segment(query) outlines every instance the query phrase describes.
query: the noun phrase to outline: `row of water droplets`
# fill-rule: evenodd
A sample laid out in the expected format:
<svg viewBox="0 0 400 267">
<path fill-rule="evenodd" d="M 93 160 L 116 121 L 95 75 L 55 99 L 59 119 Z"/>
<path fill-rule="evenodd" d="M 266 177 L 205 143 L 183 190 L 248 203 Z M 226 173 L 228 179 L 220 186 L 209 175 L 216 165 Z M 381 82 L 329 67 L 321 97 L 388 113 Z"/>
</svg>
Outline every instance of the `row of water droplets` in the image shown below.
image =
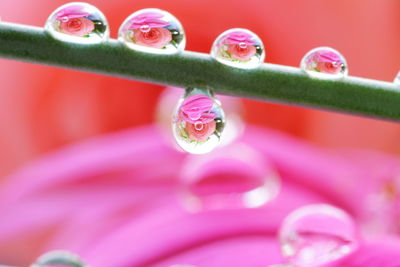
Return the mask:
<svg viewBox="0 0 400 267">
<path fill-rule="evenodd" d="M 225 117 L 221 105 L 209 90 L 189 88 L 175 110 L 172 123 L 175 137 L 177 142 L 182 149 L 192 154 L 202 154 L 210 152 L 220 143 L 225 124 Z M 171 14 L 163 10 L 151 8 L 137 11 L 128 17 L 119 28 L 118 40 L 129 48 L 136 51 L 155 54 L 174 54 L 185 50 L 186 38 L 184 30 L 180 22 Z M 75 2 L 61 6 L 52 13 L 46 23 L 45 28 L 49 34 L 57 40 L 83 44 L 98 44 L 109 39 L 109 25 L 103 13 L 95 7 L 86 3 Z M 211 57 L 221 63 L 230 67 L 244 69 L 254 69 L 258 67 L 264 62 L 265 56 L 264 46 L 260 38 L 254 33 L 246 29 L 236 28 L 225 31 L 217 37 L 211 49 Z M 345 58 L 337 51 L 328 47 L 320 47 L 312 50 L 305 55 L 301 61 L 301 69 L 307 73 L 310 77 L 322 79 L 340 79 L 348 75 L 348 68 Z M 399 83 L 399 77 L 394 81 Z"/>
<path fill-rule="evenodd" d="M 244 144 L 231 144 L 205 156 L 188 156 L 180 175 L 183 186 L 182 194 L 185 206 L 191 211 L 197 211 L 207 209 L 248 208 L 260 207 L 275 197 L 279 191 L 279 178 L 272 165 L 265 161 L 258 151 Z M 315 266 L 338 258 L 354 250 L 358 245 L 353 221 L 343 210 L 327 205 L 313 205 L 301 208 L 288 215 L 281 227 L 279 236 L 286 263 L 295 266 Z M 238 125 L 230 127 L 232 116 L 223 110 L 221 103 L 210 90 L 189 87 L 175 108 L 172 123 L 173 134 L 178 145 L 184 150 L 193 154 L 203 154 L 211 151 L 226 140 L 230 130 L 239 129 Z M 140 52 L 156 54 L 174 54 L 184 50 L 186 42 L 185 34 L 182 26 L 178 20 L 168 12 L 157 9 L 144 9 L 134 13 L 126 19 L 119 29 L 119 41 L 131 49 Z M 109 26 L 104 16 L 97 8 L 85 3 L 71 3 L 58 8 L 47 21 L 46 28 L 50 35 L 61 41 L 85 44 L 96 44 L 106 41 L 109 37 Z M 215 41 L 211 50 L 211 56 L 217 61 L 229 67 L 244 69 L 255 69 L 264 62 L 265 54 L 263 43 L 259 37 L 249 30 L 237 28 L 222 33 Z M 337 51 L 328 47 L 321 47 L 311 50 L 301 61 L 301 69 L 313 78 L 324 79 L 341 79 L 349 73 L 345 58 Z M 77 256 L 73 256 L 70 264 L 64 266 L 86 266 L 76 264 Z M 39 262 L 37 266 L 54 266 L 49 262 Z M 59 259 L 58 253 L 48 255 Z M 226 126 L 226 116 L 229 122 Z M 175 265 L 181 267 L 190 265 Z M 400 76 L 396 81 L 400 83 Z"/>
</svg>

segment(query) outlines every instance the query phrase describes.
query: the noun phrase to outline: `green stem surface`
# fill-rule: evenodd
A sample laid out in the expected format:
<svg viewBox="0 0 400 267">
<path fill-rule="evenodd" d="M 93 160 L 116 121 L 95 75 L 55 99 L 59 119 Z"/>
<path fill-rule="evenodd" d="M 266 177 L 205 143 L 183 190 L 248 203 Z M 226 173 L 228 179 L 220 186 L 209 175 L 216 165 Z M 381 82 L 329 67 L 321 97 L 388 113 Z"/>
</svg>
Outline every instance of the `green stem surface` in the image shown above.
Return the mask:
<svg viewBox="0 0 400 267">
<path fill-rule="evenodd" d="M 42 28 L 8 23 L 0 23 L 0 57 L 62 67 L 91 72 L 167 85 L 182 87 L 195 87 L 213 90 L 217 93 L 266 101 L 292 104 L 361 115 L 389 120 L 400 121 L 400 86 L 392 83 L 354 77 L 348 77 L 341 80 L 321 80 L 309 78 L 299 68 L 270 64 L 264 64 L 257 69 L 249 70 L 238 69 L 222 65 L 214 60 L 207 54 L 191 52 L 184 52 L 173 55 L 164 55 L 150 54 L 133 51 L 113 39 L 99 45 L 84 45 L 62 42 L 52 39 Z"/>
</svg>

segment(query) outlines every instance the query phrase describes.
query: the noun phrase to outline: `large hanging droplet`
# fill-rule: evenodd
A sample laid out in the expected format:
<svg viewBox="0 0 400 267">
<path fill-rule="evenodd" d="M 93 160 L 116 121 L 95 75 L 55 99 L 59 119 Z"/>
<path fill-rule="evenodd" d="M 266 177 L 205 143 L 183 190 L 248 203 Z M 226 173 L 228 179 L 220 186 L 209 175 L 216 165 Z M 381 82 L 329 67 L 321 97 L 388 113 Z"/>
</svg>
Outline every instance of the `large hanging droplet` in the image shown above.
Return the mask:
<svg viewBox="0 0 400 267">
<path fill-rule="evenodd" d="M 226 65 L 246 69 L 255 68 L 263 63 L 265 56 L 264 47 L 260 38 L 254 33 L 248 30 L 239 28 L 235 28 L 224 32 L 215 40 L 211 50 L 211 56 L 218 61 Z"/>
<path fill-rule="evenodd" d="M 101 43 L 109 38 L 109 25 L 103 13 L 93 6 L 86 3 L 74 2 L 62 6 L 55 10 L 49 17 L 45 25 L 45 29 L 52 37 L 61 41 L 86 44 L 90 44 Z"/>
<path fill-rule="evenodd" d="M 30 266 L 32 267 L 87 267 L 87 265 L 81 260 L 79 256 L 68 251 L 56 250 L 57 251 L 52 251 L 45 254 L 39 257 L 35 263 Z"/>
<path fill-rule="evenodd" d="M 343 56 L 339 52 L 334 49 L 327 47 L 320 47 L 313 49 L 306 54 L 301 61 L 301 69 L 307 73 L 310 77 L 324 79 L 338 79 L 347 76 L 348 72 L 347 62 Z"/>
<path fill-rule="evenodd" d="M 311 267 L 326 263 L 339 258 L 355 250 L 358 245 L 356 227 L 352 219 L 347 213 L 340 209 L 330 205 L 322 204 L 315 204 L 302 207 L 289 214 L 285 219 L 280 229 L 279 235 L 283 256 L 287 259 L 289 263 L 299 267 Z"/>
<path fill-rule="evenodd" d="M 172 123 L 174 137 L 180 147 L 187 152 L 194 154 L 203 154 L 211 151 L 219 145 L 220 141 L 221 135 L 225 125 L 225 115 L 220 103 L 209 90 L 199 89 L 187 89 L 185 95 L 178 103 L 177 107 L 174 112 Z"/>
<path fill-rule="evenodd" d="M 229 144 L 241 136 L 244 130 L 245 126 L 243 119 L 244 108 L 240 98 L 222 95 L 219 95 L 218 98 L 223 104 L 226 121 L 229 121 L 222 132 L 220 145 L 223 146 Z M 176 108 L 176 104 L 180 98 L 182 93 L 182 88 L 167 87 L 160 96 L 157 107 L 156 116 L 157 125 L 161 128 L 161 133 L 170 145 L 176 145 L 171 129 L 171 116 Z"/>
<path fill-rule="evenodd" d="M 400 85 L 400 70 L 399 72 L 396 77 L 395 76 L 394 83 L 395 83 Z"/>
<path fill-rule="evenodd" d="M 131 15 L 124 21 L 119 30 L 119 40 L 131 49 L 144 52 L 160 54 L 173 54 L 184 50 L 186 42 L 185 34 L 181 23 L 171 14 L 163 10 L 150 8 L 152 9 L 144 9 L 136 12 Z"/>
<path fill-rule="evenodd" d="M 191 211 L 223 209 L 230 209 L 253 208 L 260 207 L 276 197 L 279 191 L 280 183 L 274 168 L 266 161 L 262 155 L 252 148 L 244 144 L 233 144 L 219 149 L 211 154 L 202 156 L 194 155 L 187 158 L 181 171 L 180 178 L 182 186 L 182 198 L 184 206 Z"/>
</svg>

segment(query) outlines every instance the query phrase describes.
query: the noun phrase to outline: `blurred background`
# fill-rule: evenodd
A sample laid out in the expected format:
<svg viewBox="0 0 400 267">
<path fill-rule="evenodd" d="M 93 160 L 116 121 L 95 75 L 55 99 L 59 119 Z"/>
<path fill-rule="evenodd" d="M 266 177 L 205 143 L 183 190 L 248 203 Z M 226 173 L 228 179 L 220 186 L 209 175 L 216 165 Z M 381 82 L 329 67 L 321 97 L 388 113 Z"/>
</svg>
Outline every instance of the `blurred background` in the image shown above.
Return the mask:
<svg viewBox="0 0 400 267">
<path fill-rule="evenodd" d="M 128 15 L 139 9 L 153 7 L 164 9 L 172 13 L 183 23 L 187 36 L 187 50 L 208 53 L 215 38 L 222 32 L 230 28 L 239 27 L 250 29 L 259 35 L 264 42 L 267 62 L 281 65 L 298 66 L 303 55 L 312 48 L 320 46 L 330 46 L 341 52 L 348 61 L 350 75 L 388 81 L 392 81 L 400 68 L 400 0 L 377 1 L 373 0 L 303 0 L 299 1 L 285 0 L 248 0 L 244 1 L 226 0 L 131 0 L 89 0 L 90 4 L 97 6 L 107 17 L 111 27 L 111 36 L 115 38 L 119 26 Z M 48 153 L 105 134 L 132 129 L 154 123 L 159 96 L 165 87 L 156 85 L 75 71 L 0 59 L 0 188 L 10 183 L 14 173 Z M 255 125 L 291 136 L 300 142 L 310 143 L 319 149 L 331 151 L 344 149 L 380 153 L 397 160 L 400 150 L 400 124 L 305 108 L 266 103 L 243 99 L 245 114 L 244 121 L 250 125 Z M 3 21 L 39 26 L 43 26 L 50 13 L 67 1 L 23 0 L 0 0 L 0 15 Z M 20 238 L 19 244 L 14 237 L 15 244 L 3 258 L 11 264 L 26 263 L 38 252 L 28 246 L 23 249 L 21 243 L 32 244 Z M 26 258 L 10 256 L 18 247 L 27 254 Z"/>
</svg>

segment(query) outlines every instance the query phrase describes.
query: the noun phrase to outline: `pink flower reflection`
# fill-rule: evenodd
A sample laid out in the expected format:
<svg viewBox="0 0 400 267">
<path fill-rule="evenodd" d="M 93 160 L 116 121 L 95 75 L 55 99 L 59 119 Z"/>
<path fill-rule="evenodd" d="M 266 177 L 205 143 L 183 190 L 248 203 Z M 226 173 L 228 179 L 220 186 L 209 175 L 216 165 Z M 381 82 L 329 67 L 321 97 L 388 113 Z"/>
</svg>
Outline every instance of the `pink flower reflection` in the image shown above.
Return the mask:
<svg viewBox="0 0 400 267">
<path fill-rule="evenodd" d="M 82 10 L 82 6 L 78 5 L 74 6 L 70 6 L 63 9 L 58 12 L 57 11 L 56 18 L 57 20 L 64 21 L 68 21 L 69 19 L 78 18 L 88 17 L 91 14 L 88 12 L 86 12 Z"/>
</svg>

